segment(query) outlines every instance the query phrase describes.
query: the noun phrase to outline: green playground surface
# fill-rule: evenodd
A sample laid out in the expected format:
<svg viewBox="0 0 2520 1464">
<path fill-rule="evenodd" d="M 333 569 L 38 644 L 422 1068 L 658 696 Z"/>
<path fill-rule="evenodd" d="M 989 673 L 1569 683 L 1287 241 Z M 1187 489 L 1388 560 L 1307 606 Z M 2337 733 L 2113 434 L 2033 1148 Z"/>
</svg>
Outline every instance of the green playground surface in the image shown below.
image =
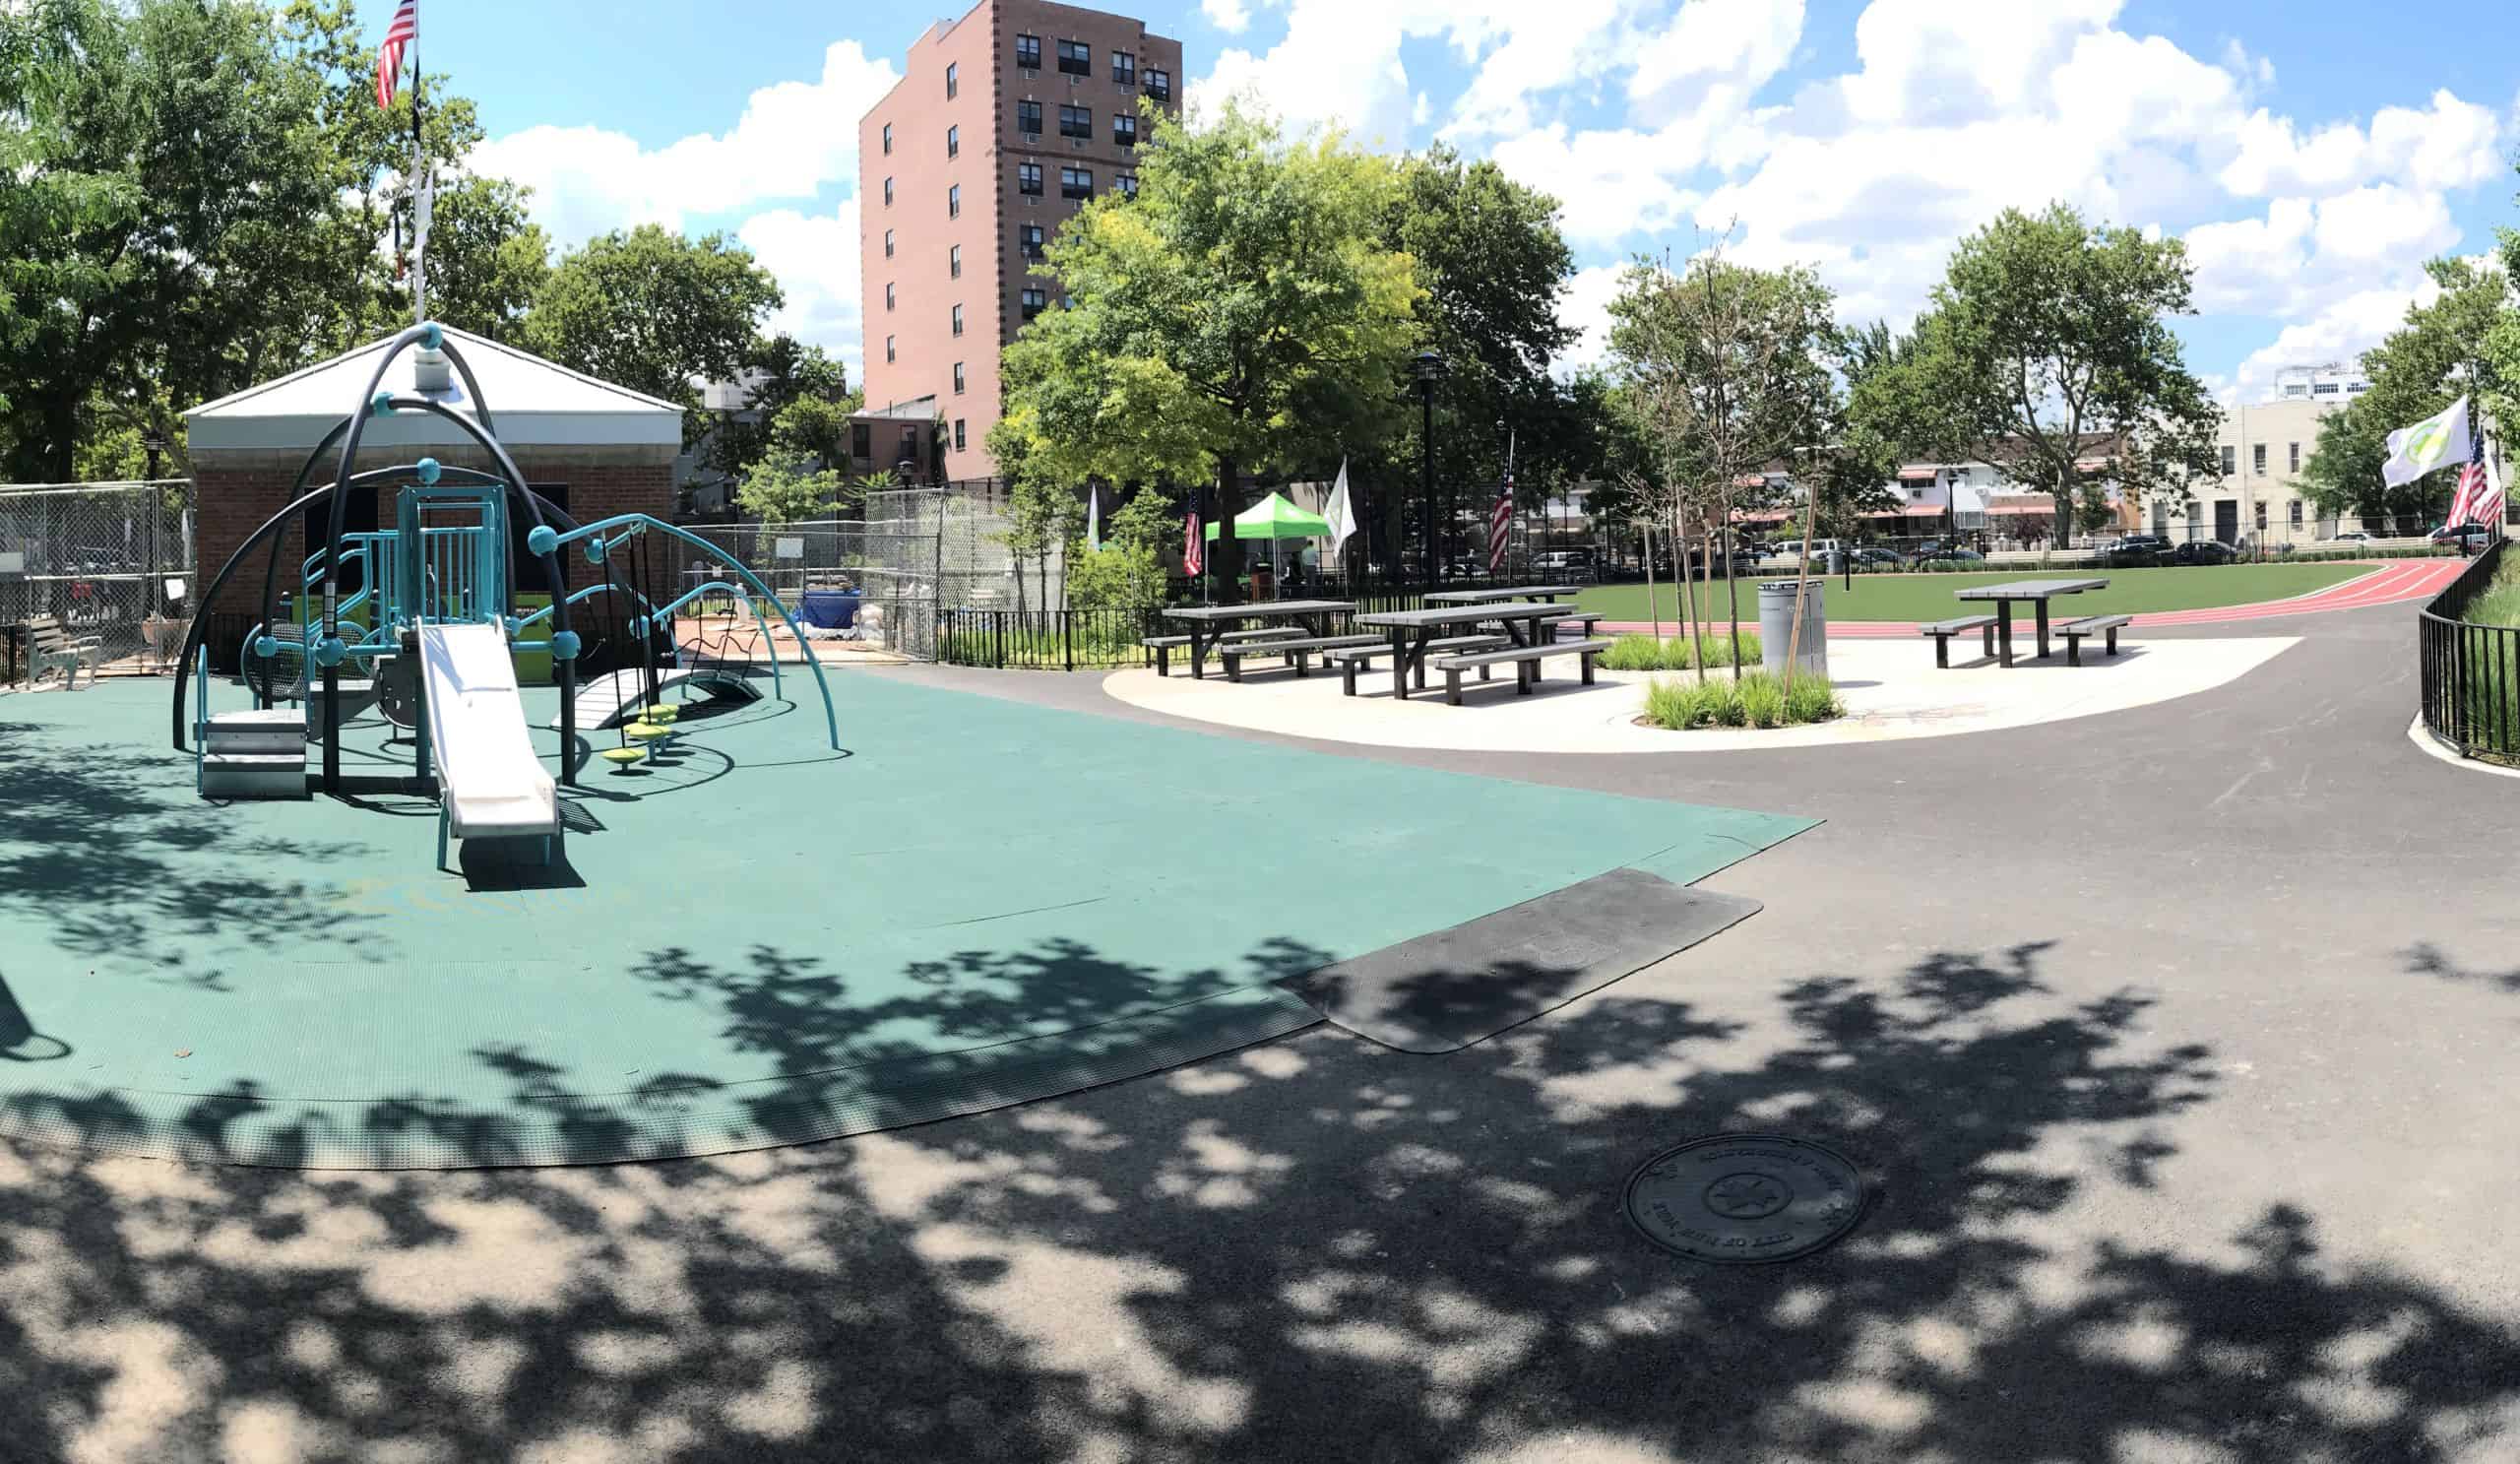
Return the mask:
<svg viewBox="0 0 2520 1464">
<path fill-rule="evenodd" d="M 1922 622 L 1947 618 L 1967 610 L 1954 597 L 1960 589 L 2022 579 L 2094 575 L 2110 580 L 2108 588 L 2072 597 L 2073 615 L 2155 612 L 2252 604 L 2309 594 L 2372 571 L 2370 563 L 2326 563 L 2083 569 L 2025 568 L 1984 573 L 1903 574 L 1857 574 L 1852 581 L 1813 575 L 1814 583 L 1826 578 L 1825 610 L 1830 621 Z M 1579 596 L 1581 606 L 1620 621 L 1649 621 L 1648 587 L 1641 583 L 1593 586 Z M 1756 623 L 1756 581 L 1785 575 L 1736 579 L 1742 622 Z M 1676 617 L 1677 588 L 1665 582 L 1658 591 L 1664 620 Z M 1723 604 L 1724 587 L 1720 579 L 1714 587 L 1718 605 Z"/>
<path fill-rule="evenodd" d="M 462 873 L 435 870 L 435 803 L 396 793 L 215 805 L 194 795 L 192 758 L 168 748 L 168 683 L 113 680 L 79 692 L 0 695 L 0 1125 L 39 1141 L 184 1158 L 315 1167 L 429 1167 L 608 1161 L 759 1147 L 933 1119 L 1137 1075 L 1308 1026 L 1318 1017 L 1272 982 L 1459 923 L 1623 865 L 1691 882 L 1810 826 L 1801 818 L 1544 788 L 1068 713 L 856 670 L 836 678 L 844 752 L 826 745 L 819 701 L 688 709 L 669 754 L 622 776 L 590 761 L 568 804 L 565 858 L 548 868 L 458 845 Z M 389 771 L 383 723 L 363 720 L 343 738 L 346 769 Z M 526 691 L 536 747 L 557 767 L 557 692 Z M 213 710 L 244 706 L 239 688 L 214 684 Z"/>
</svg>

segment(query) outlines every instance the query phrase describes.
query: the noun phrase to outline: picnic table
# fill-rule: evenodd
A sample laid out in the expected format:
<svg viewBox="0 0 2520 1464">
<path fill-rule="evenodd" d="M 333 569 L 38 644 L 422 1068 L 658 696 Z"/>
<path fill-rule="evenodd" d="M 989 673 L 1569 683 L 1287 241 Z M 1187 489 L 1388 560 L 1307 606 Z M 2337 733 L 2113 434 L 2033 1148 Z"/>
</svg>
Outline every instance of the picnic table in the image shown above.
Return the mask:
<svg viewBox="0 0 2520 1464">
<path fill-rule="evenodd" d="M 1498 624 L 1514 648 L 1527 648 L 1538 643 L 1544 630 L 1543 619 L 1562 612 L 1551 602 L 1427 606 L 1421 609 L 1368 613 L 1354 617 L 1357 624 L 1387 630 L 1391 635 L 1396 698 L 1407 699 L 1413 672 L 1420 689 L 1423 685 L 1423 662 L 1428 643 L 1449 629 Z M 1490 592 L 1447 592 L 1457 594 L 1484 594 Z"/>
<path fill-rule="evenodd" d="M 1242 623 L 1290 620 L 1303 624 L 1316 639 L 1327 636 L 1329 617 L 1354 610 L 1354 601 L 1293 600 L 1247 603 L 1242 605 L 1180 607 L 1164 610 L 1165 618 L 1182 624 L 1188 632 L 1193 678 L 1203 676 L 1205 660 L 1227 631 Z"/>
<path fill-rule="evenodd" d="M 2037 659 L 2046 660 L 2050 656 L 2049 602 L 2052 598 L 2106 588 L 2110 582 L 2106 577 L 2019 580 L 1959 590 L 1956 597 L 1965 602 L 1996 602 L 2000 665 L 2008 668 L 2014 664 L 2011 605 L 2014 601 L 2028 601 L 2035 605 L 2038 642 Z"/>
<path fill-rule="evenodd" d="M 1531 601 L 1553 604 L 1560 598 L 1578 595 L 1582 587 L 1571 585 L 1533 585 L 1518 587 L 1505 587 L 1432 592 L 1420 597 L 1427 605 L 1484 605 L 1518 601 Z"/>
</svg>

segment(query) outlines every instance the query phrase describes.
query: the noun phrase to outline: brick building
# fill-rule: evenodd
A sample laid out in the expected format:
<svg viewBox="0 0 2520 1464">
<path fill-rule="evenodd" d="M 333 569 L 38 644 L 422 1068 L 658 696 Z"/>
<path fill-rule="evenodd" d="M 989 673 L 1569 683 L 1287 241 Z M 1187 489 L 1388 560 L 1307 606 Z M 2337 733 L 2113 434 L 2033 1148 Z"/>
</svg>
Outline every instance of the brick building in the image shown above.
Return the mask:
<svg viewBox="0 0 2520 1464">
<path fill-rule="evenodd" d="M 1058 293 L 1055 283 L 1028 273 L 1049 238 L 1091 197 L 1134 190 L 1141 97 L 1177 116 L 1182 53 L 1179 41 L 1149 32 L 1141 21 L 1040 0 L 981 0 L 960 19 L 939 21 L 910 48 L 905 76 L 859 123 L 865 399 L 875 443 L 871 465 L 887 469 L 908 404 L 932 397 L 946 478 L 986 477 L 995 471 L 983 439 L 1000 414 L 999 350 Z"/>
<path fill-rule="evenodd" d="M 445 332 L 474 373 L 491 410 L 494 432 L 532 487 L 584 523 L 621 512 L 643 512 L 670 522 L 673 507 L 672 465 L 680 446 L 682 414 L 676 405 L 588 377 L 509 347 L 452 329 Z M 288 501 L 289 489 L 310 449 L 364 397 L 382 341 L 184 413 L 197 497 L 196 559 L 207 582 L 253 531 Z M 372 419 L 363 436 L 356 470 L 406 464 L 427 455 L 447 464 L 495 472 L 493 464 L 455 426 L 424 414 L 405 413 Z M 257 555 L 207 609 L 214 612 L 259 610 L 263 573 Z M 393 527 L 391 490 L 378 499 L 354 492 L 345 513 L 347 529 Z M 284 591 L 296 587 L 288 569 L 304 562 L 307 527 L 300 523 L 283 533 Z M 414 392 L 415 351 L 406 350 L 388 370 L 383 389 L 406 394 Z M 470 415 L 473 412 L 459 375 L 447 390 L 422 393 Z M 678 555 L 662 552 L 652 567 L 652 597 L 671 582 Z M 540 591 L 539 573 L 518 565 L 519 592 Z M 334 472 L 330 455 L 306 483 L 309 491 L 330 481 Z M 584 584 L 590 567 L 581 560 L 568 566 L 573 584 Z"/>
</svg>

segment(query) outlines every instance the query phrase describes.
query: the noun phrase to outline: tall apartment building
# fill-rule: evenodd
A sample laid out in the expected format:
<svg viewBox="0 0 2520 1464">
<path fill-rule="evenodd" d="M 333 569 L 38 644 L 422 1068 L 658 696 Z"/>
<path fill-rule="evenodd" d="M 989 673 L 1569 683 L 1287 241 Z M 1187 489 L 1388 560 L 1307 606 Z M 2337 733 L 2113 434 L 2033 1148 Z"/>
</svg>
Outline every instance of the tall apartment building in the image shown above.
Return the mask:
<svg viewBox="0 0 2520 1464">
<path fill-rule="evenodd" d="M 981 0 L 958 20 L 940 20 L 911 47 L 905 76 L 859 123 L 865 415 L 853 424 L 852 454 L 864 469 L 894 467 L 895 435 L 914 420 L 943 420 L 936 445 L 947 478 L 993 476 L 984 436 L 1001 414 L 999 352 L 1027 321 L 1059 295 L 1055 283 L 1028 273 L 1062 223 L 1094 196 L 1134 190 L 1141 97 L 1177 116 L 1182 53 L 1179 41 L 1151 33 L 1138 20 L 1040 0 Z"/>
</svg>

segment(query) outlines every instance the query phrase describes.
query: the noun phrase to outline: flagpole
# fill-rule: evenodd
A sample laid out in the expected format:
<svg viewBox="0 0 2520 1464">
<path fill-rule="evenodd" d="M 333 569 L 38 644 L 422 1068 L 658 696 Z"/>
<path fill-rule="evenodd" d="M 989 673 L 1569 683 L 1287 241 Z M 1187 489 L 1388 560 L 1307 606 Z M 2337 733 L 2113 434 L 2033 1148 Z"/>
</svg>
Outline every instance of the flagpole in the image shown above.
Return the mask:
<svg viewBox="0 0 2520 1464">
<path fill-rule="evenodd" d="M 422 135 L 423 86 L 417 40 L 416 4 L 413 0 L 413 28 L 410 47 L 411 78 L 413 167 L 411 182 L 411 200 L 413 230 L 413 265 L 412 270 L 414 325 L 425 324 L 427 319 L 425 299 L 425 230 L 422 224 L 425 182 L 425 159 Z"/>
</svg>

